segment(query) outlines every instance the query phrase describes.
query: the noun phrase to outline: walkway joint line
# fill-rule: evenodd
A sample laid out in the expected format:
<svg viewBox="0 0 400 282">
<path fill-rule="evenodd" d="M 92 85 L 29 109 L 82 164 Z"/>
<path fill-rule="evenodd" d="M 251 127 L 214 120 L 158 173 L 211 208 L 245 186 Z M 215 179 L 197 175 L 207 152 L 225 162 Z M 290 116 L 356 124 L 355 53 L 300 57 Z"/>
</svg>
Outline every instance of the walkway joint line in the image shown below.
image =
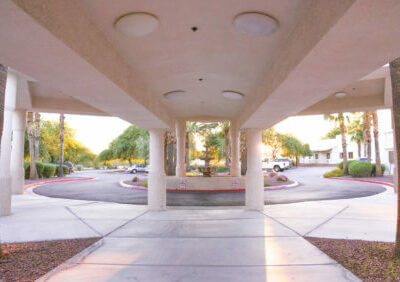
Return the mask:
<svg viewBox="0 0 400 282">
<path fill-rule="evenodd" d="M 337 216 L 338 215 L 350 207 L 348 205 L 346 206 L 332 216 L 315 227 L 310 231 L 304 234 L 303 237 L 307 237 L 306 236 L 322 226 L 323 225 L 327 223 Z"/>
</svg>

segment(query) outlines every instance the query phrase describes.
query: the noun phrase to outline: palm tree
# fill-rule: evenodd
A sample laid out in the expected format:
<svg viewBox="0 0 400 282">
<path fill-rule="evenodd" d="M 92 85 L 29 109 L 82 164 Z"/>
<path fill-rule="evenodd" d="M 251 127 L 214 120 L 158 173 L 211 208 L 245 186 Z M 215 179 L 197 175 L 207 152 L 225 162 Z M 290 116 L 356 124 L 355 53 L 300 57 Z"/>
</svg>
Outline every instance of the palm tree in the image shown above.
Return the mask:
<svg viewBox="0 0 400 282">
<path fill-rule="evenodd" d="M 360 118 L 357 114 L 355 114 L 355 118 L 352 122 L 347 128 L 348 133 L 350 136 L 351 141 L 355 142 L 357 144 L 358 152 L 358 157 L 361 158 L 361 144 L 364 140 L 364 136 L 363 125 Z"/>
<path fill-rule="evenodd" d="M 395 169 L 398 171 L 395 173 L 397 180 L 396 178 L 394 182 L 396 186 L 395 189 L 397 192 L 397 214 L 396 235 L 394 252 L 393 256 L 396 258 L 400 258 L 400 203 L 399 182 L 400 154 L 400 98 L 400 57 L 390 62 L 390 71 L 392 86 L 392 105 L 394 128 L 395 138 L 395 142 L 396 162 Z"/>
<path fill-rule="evenodd" d="M 35 127 L 35 131 L 34 136 L 35 144 L 34 155 L 35 161 L 38 161 L 39 159 L 40 135 L 40 113 L 35 113 L 35 121 L 34 119 Z"/>
<path fill-rule="evenodd" d="M 27 117 L 27 130 L 29 146 L 30 166 L 30 170 L 29 179 L 38 179 L 38 176 L 36 168 L 35 159 L 35 148 L 34 127 L 34 122 L 33 117 L 34 119 L 34 113 L 32 112 L 28 112 Z"/>
<path fill-rule="evenodd" d="M 225 142 L 224 143 L 225 164 L 225 165 L 228 169 L 230 166 L 230 157 L 229 159 L 230 153 L 230 140 L 229 136 L 230 130 L 230 123 L 229 121 L 226 121 L 222 122 L 222 129 L 224 133 Z"/>
<path fill-rule="evenodd" d="M 339 127 L 340 129 L 342 142 L 343 158 L 343 169 L 346 175 L 348 173 L 347 154 L 346 134 L 345 118 L 346 118 L 343 113 L 338 113 L 336 114 L 327 114 L 323 117 L 327 120 L 334 121 L 335 123 L 339 123 Z"/>
<path fill-rule="evenodd" d="M 60 116 L 60 143 L 59 160 L 58 177 L 63 177 L 64 175 L 63 171 L 64 157 L 64 132 L 65 128 L 64 123 L 65 117 L 63 113 L 61 113 Z"/>
<path fill-rule="evenodd" d="M 176 140 L 175 135 L 173 131 L 166 131 L 165 136 L 165 151 L 164 149 L 165 155 L 165 170 L 167 175 L 174 175 L 175 173 L 176 159 Z"/>
<path fill-rule="evenodd" d="M 241 130 L 240 133 L 240 151 L 241 169 L 241 175 L 246 175 L 247 169 L 247 151 L 246 136 L 246 132 L 243 130 Z"/>
<path fill-rule="evenodd" d="M 373 111 L 371 111 L 371 115 L 373 123 L 374 130 L 373 131 L 374 136 L 375 152 L 376 174 L 376 176 L 382 176 L 382 169 L 380 156 L 379 139 L 378 117 L 376 110 Z"/>
<path fill-rule="evenodd" d="M 364 124 L 363 122 L 364 140 L 364 156 L 367 157 L 368 161 L 371 162 L 372 153 L 371 152 L 371 115 L 369 111 L 366 111 L 363 116 Z"/>
<path fill-rule="evenodd" d="M 186 125 L 185 145 L 185 155 L 186 171 L 190 171 L 190 159 L 189 161 L 190 148 L 193 148 L 195 151 L 195 135 L 198 131 L 198 126 L 197 122 L 187 122 Z"/>
</svg>

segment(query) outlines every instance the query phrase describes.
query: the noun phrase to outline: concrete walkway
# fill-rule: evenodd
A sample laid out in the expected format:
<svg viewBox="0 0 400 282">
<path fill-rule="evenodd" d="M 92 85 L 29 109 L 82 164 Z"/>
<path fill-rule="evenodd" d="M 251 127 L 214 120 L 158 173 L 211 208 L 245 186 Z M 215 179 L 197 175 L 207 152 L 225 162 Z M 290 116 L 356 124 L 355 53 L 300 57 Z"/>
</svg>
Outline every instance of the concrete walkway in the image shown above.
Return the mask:
<svg viewBox="0 0 400 282">
<path fill-rule="evenodd" d="M 18 242 L 95 237 L 102 237 L 101 241 L 91 247 L 46 276 L 49 281 L 122 281 L 127 280 L 148 281 L 243 281 L 243 277 L 250 281 L 353 281 L 358 279 L 301 237 L 303 236 L 390 241 L 394 241 L 395 221 L 395 196 L 390 188 L 386 192 L 373 196 L 354 199 L 311 202 L 266 206 L 264 212 L 245 211 L 237 207 L 202 208 L 178 207 L 162 212 L 148 212 L 145 206 L 51 198 L 35 195 L 30 189 L 26 195 L 13 196 L 13 215 L 0 218 L 0 239 L 4 242 Z"/>
</svg>

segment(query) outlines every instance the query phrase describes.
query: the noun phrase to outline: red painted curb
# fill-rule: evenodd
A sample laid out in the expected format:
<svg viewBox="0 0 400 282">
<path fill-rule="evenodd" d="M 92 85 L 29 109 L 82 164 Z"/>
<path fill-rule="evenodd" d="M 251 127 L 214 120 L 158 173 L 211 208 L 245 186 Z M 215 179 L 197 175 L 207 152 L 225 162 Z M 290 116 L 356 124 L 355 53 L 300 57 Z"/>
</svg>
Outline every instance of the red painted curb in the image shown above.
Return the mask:
<svg viewBox="0 0 400 282">
<path fill-rule="evenodd" d="M 24 189 L 41 185 L 46 184 L 61 182 L 77 181 L 82 180 L 91 180 L 96 178 L 89 177 L 87 178 L 79 178 L 63 179 L 51 180 L 45 181 L 29 184 L 24 186 Z"/>
<path fill-rule="evenodd" d="M 378 184 L 384 185 L 392 187 L 394 187 L 394 184 L 386 182 L 370 180 L 362 179 L 352 178 L 334 177 L 328 177 L 329 179 L 344 180 L 353 181 L 364 182 Z"/>
</svg>

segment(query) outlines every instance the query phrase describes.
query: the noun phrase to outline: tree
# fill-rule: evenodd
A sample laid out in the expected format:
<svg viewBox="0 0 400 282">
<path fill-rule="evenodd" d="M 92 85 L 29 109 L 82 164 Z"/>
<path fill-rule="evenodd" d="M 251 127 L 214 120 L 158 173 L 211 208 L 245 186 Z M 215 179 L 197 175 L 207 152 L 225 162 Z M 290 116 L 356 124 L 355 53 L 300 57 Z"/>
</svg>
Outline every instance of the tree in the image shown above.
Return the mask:
<svg viewBox="0 0 400 282">
<path fill-rule="evenodd" d="M 104 165 L 106 165 L 106 162 L 112 160 L 114 156 L 113 155 L 113 151 L 110 149 L 106 149 L 104 150 L 97 156 L 97 160 L 101 162 L 103 162 Z"/>
<path fill-rule="evenodd" d="M 395 139 L 396 164 L 395 169 L 397 170 L 395 174 L 396 178 L 394 182 L 396 186 L 395 189 L 397 192 L 397 211 L 396 234 L 394 253 L 393 256 L 396 258 L 400 258 L 400 197 L 399 188 L 400 162 L 400 100 L 400 57 L 390 62 L 390 71 L 392 86 L 392 105 L 394 127 Z"/>
<path fill-rule="evenodd" d="M 361 152 L 361 144 L 364 140 L 364 135 L 363 124 L 360 117 L 355 116 L 355 119 L 348 125 L 347 130 L 350 136 L 351 141 L 355 142 L 357 143 L 358 153 L 358 157 L 360 158 L 362 157 Z"/>
<path fill-rule="evenodd" d="M 283 154 L 282 152 L 282 156 L 290 157 L 291 158 L 295 158 L 296 162 L 296 167 L 298 164 L 300 155 L 301 156 L 310 156 L 311 152 L 310 148 L 308 144 L 304 144 L 299 140 L 295 137 L 290 135 L 281 135 L 282 148 Z"/>
<path fill-rule="evenodd" d="M 35 126 L 34 139 L 34 157 L 35 161 L 37 161 L 39 160 L 39 156 L 40 138 L 40 113 L 35 113 L 34 126 Z"/>
<path fill-rule="evenodd" d="M 225 121 L 221 123 L 224 135 L 224 147 L 225 161 L 225 165 L 228 169 L 230 166 L 230 157 L 229 159 L 230 153 L 230 139 L 229 135 L 230 131 L 230 123 L 229 121 Z"/>
<path fill-rule="evenodd" d="M 34 113 L 32 112 L 28 112 L 27 117 L 27 126 L 28 136 L 29 148 L 30 166 L 30 170 L 29 179 L 33 180 L 34 179 L 38 179 L 38 176 L 36 168 L 35 159 L 35 153 L 34 134 L 34 120 L 33 122 Z"/>
<path fill-rule="evenodd" d="M 196 122 L 186 122 L 186 126 L 185 143 L 185 155 L 186 171 L 190 171 L 190 150 L 194 151 L 193 152 L 193 154 L 196 150 L 196 147 L 195 136 L 198 132 L 198 123 Z"/>
<path fill-rule="evenodd" d="M 241 170 L 241 175 L 246 175 L 247 169 L 247 149 L 246 136 L 246 132 L 243 130 L 241 130 L 240 133 L 240 152 Z"/>
<path fill-rule="evenodd" d="M 60 130 L 59 134 L 60 138 L 60 143 L 59 160 L 58 177 L 63 177 L 64 175 L 63 171 L 64 159 L 64 123 L 65 117 L 63 113 L 61 113 L 60 116 Z"/>
<path fill-rule="evenodd" d="M 382 176 L 382 169 L 380 156 L 379 139 L 378 117 L 376 111 L 371 111 L 371 115 L 373 123 L 374 130 L 373 131 L 374 136 L 375 152 L 376 174 L 376 176 Z"/>
<path fill-rule="evenodd" d="M 368 111 L 366 111 L 363 116 L 363 120 L 364 142 L 364 156 L 367 157 L 368 161 L 371 162 L 372 153 L 371 152 L 371 133 L 370 131 L 371 127 L 371 123 L 370 112 Z"/>
<path fill-rule="evenodd" d="M 337 135 L 341 135 L 340 128 L 336 126 L 329 131 L 327 133 L 322 139 L 335 139 Z"/>
<path fill-rule="evenodd" d="M 262 140 L 264 144 L 270 146 L 271 150 L 272 157 L 275 159 L 276 159 L 279 152 L 281 151 L 282 147 L 282 140 L 281 135 L 274 130 L 274 128 L 270 128 L 268 129 L 263 131 L 262 134 Z"/>
<path fill-rule="evenodd" d="M 348 173 L 347 156 L 347 151 L 346 136 L 346 132 L 345 119 L 349 120 L 348 119 L 343 113 L 338 113 L 336 114 L 328 114 L 324 115 L 324 118 L 328 120 L 333 121 L 336 123 L 339 123 L 339 127 L 340 129 L 342 142 L 343 158 L 343 169 L 346 175 Z"/>
<path fill-rule="evenodd" d="M 165 140 L 164 144 L 165 148 L 164 152 L 165 154 L 165 164 L 164 162 L 166 175 L 175 175 L 176 159 L 176 140 L 174 132 L 170 131 L 166 131 L 165 136 Z"/>
</svg>

